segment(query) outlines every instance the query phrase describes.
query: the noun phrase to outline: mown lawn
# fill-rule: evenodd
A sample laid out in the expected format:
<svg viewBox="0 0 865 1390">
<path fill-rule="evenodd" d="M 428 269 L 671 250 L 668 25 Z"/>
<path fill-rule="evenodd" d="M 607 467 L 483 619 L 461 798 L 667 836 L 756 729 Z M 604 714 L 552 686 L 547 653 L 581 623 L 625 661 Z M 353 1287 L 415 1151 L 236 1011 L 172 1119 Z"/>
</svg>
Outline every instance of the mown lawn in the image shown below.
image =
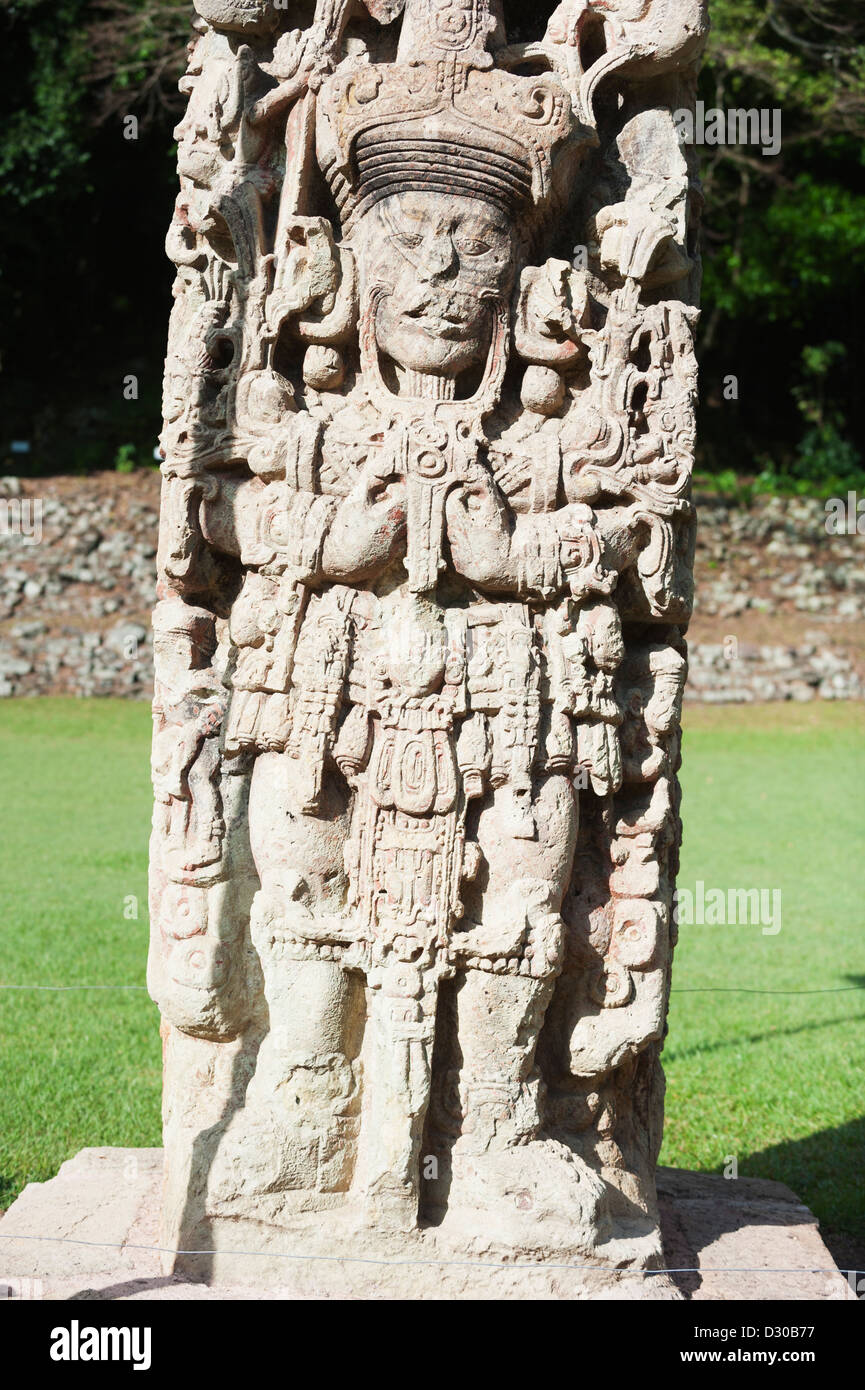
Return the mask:
<svg viewBox="0 0 865 1390">
<path fill-rule="evenodd" d="M 5 1207 L 25 1182 L 51 1177 L 60 1162 L 89 1145 L 151 1145 L 159 1143 L 160 1048 L 157 1010 L 143 990 L 148 930 L 146 882 L 150 810 L 149 767 L 150 714 L 146 703 L 40 698 L 0 704 L 0 763 L 4 771 L 5 793 L 0 801 L 0 982 L 4 985 L 134 985 L 140 988 L 56 991 L 1 989 L 0 997 L 0 1207 Z"/>
<path fill-rule="evenodd" d="M 865 942 L 862 905 L 865 900 L 865 706 L 823 705 L 721 709 L 690 707 L 686 715 L 683 887 L 780 889 L 782 897 L 781 931 L 764 936 L 759 925 L 681 927 L 665 1063 L 669 1082 L 664 1163 L 719 1172 L 735 1157 L 739 1173 L 777 1178 L 791 1185 L 829 1228 L 864 1240 L 863 1159 L 865 1155 L 865 992 Z M 149 710 L 139 703 L 38 699 L 0 704 L 0 748 L 6 788 L 0 807 L 0 982 L 5 985 L 143 985 L 147 940 L 146 858 L 150 805 L 148 776 Z M 83 1145 L 158 1145 L 160 1052 L 157 1013 L 142 988 L 83 990 L 0 990 L 0 1209 L 30 1180 L 44 1180 Z"/>
<path fill-rule="evenodd" d="M 669 1080 L 663 1163 L 721 1173 L 729 1156 L 737 1157 L 739 1174 L 777 1178 L 792 1187 L 829 1228 L 865 1240 L 865 798 L 865 705 L 808 704 L 726 708 L 688 707 L 685 716 L 682 887 L 765 888 L 781 890 L 781 931 L 765 936 L 759 926 L 681 926 L 664 1066 Z M 797 993 L 703 992 L 708 991 L 822 991 Z"/>
</svg>

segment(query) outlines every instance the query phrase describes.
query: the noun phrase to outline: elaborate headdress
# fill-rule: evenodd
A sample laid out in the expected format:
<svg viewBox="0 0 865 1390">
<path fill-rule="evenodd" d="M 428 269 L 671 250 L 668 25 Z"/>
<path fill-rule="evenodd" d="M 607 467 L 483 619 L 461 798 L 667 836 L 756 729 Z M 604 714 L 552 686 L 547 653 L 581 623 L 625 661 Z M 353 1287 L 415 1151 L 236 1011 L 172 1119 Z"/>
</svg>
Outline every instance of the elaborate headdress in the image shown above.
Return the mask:
<svg viewBox="0 0 865 1390">
<path fill-rule="evenodd" d="M 527 77 L 496 69 L 487 46 L 491 37 L 502 38 L 499 0 L 408 0 L 397 62 L 388 64 L 365 64 L 339 72 L 323 84 L 319 99 L 318 158 L 339 207 L 344 231 L 376 202 L 394 193 L 416 190 L 462 194 L 488 201 L 512 214 L 548 211 L 554 200 L 560 156 L 574 149 L 580 126 L 574 117 L 569 96 L 553 74 Z"/>
</svg>

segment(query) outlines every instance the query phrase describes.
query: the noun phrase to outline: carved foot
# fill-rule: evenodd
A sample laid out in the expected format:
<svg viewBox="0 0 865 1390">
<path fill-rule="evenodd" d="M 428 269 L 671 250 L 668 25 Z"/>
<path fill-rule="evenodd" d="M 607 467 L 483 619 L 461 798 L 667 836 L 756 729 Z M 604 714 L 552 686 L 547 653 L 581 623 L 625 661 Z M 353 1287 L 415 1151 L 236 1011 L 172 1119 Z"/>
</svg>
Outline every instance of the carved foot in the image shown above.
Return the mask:
<svg viewBox="0 0 865 1390">
<path fill-rule="evenodd" d="M 314 1207 L 316 1194 L 334 1194 L 347 1191 L 351 1178 L 356 1137 L 353 1122 L 337 1120 L 326 1126 L 304 1123 L 290 1124 L 278 1120 L 272 1114 L 247 1107 L 233 1117 L 220 1140 L 211 1167 L 208 1183 L 209 1196 L 218 1204 L 276 1193 L 306 1194 Z"/>
<path fill-rule="evenodd" d="M 476 1249 L 499 1248 L 542 1256 L 550 1252 L 578 1254 L 591 1251 L 611 1233 L 605 1183 L 579 1157 L 557 1140 L 539 1139 L 515 1148 L 481 1154 L 461 1154 L 455 1149 L 447 1213 L 443 1228 L 462 1241 L 469 1240 Z"/>
<path fill-rule="evenodd" d="M 361 1224 L 372 1230 L 405 1233 L 415 1231 L 418 1226 L 418 1193 L 413 1184 L 404 1184 L 395 1179 L 380 1181 L 364 1194 L 361 1212 Z"/>
</svg>

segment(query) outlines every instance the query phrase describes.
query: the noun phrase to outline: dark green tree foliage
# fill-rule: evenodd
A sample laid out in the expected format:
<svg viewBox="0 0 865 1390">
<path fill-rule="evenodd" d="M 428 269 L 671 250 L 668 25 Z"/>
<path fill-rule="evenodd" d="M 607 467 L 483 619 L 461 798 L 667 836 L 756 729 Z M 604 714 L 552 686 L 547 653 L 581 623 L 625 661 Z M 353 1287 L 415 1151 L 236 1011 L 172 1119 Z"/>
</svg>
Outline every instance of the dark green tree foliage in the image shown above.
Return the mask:
<svg viewBox="0 0 865 1390">
<path fill-rule="evenodd" d="M 0 77 L 7 110 L 0 153 L 0 179 L 5 199 L 23 208 L 38 200 L 58 195 L 67 179 L 77 177 L 88 158 L 86 121 L 82 97 L 89 63 L 81 20 L 87 8 L 80 0 L 61 0 L 55 4 L 40 0 L 15 0 L 5 6 L 6 37 L 0 53 Z"/>
<path fill-rule="evenodd" d="M 699 91 L 706 107 L 780 109 L 783 143 L 777 157 L 765 158 L 758 148 L 707 147 L 702 166 L 705 193 L 703 322 L 699 349 L 703 374 L 702 463 L 715 471 L 727 470 L 810 491 L 862 484 L 863 395 L 856 382 L 863 346 L 865 247 L 865 181 L 862 162 L 865 131 L 865 6 L 857 0 L 711 0 L 713 33 Z M 738 379 L 738 401 L 724 399 L 724 380 L 731 375 Z"/>
<path fill-rule="evenodd" d="M 111 467 L 125 446 L 132 445 L 138 462 L 150 462 L 158 430 L 161 372 L 172 275 L 162 249 L 175 193 L 172 130 L 184 103 L 175 86 L 184 65 L 192 7 L 174 0 L 137 0 L 101 6 L 79 0 L 0 0 L 0 225 L 0 470 L 49 472 Z M 31 441 L 30 460 L 10 456 L 11 440 Z M 137 139 L 128 139 L 127 114 L 138 119 Z M 137 399 L 129 386 L 124 378 L 137 377 Z"/>
<path fill-rule="evenodd" d="M 46 471 L 149 461 L 158 429 L 159 384 L 172 276 L 161 250 L 175 192 L 173 128 L 183 104 L 175 86 L 183 68 L 192 10 L 187 0 L 0 0 L 0 100 L 7 108 L 0 122 L 0 407 L 0 466 L 9 468 L 9 440 L 31 439 L 34 467 Z M 808 489 L 862 484 L 865 397 L 856 380 L 863 344 L 865 241 L 865 4 L 860 0 L 711 0 L 713 31 L 699 90 L 706 107 L 781 110 L 782 148 L 772 159 L 753 146 L 712 146 L 702 152 L 706 207 L 704 238 L 702 468 Z M 504 0 L 512 41 L 539 38 L 554 0 Z M 123 379 L 138 377 L 138 400 L 123 399 Z M 138 139 L 126 139 L 128 115 L 137 117 Z M 736 377 L 735 400 L 724 382 Z"/>
</svg>

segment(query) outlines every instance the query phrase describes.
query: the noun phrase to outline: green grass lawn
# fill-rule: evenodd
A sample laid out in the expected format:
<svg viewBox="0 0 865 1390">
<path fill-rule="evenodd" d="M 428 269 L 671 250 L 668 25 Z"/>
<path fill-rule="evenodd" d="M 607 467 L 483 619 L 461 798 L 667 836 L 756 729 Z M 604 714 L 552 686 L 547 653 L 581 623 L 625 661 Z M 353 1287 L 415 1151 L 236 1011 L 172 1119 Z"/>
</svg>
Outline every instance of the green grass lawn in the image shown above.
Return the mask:
<svg viewBox="0 0 865 1390">
<path fill-rule="evenodd" d="M 683 887 L 781 889 L 782 930 L 765 936 L 758 926 L 683 926 L 677 956 L 666 1063 L 668 1094 L 664 1163 L 717 1172 L 735 1155 L 740 1173 L 777 1178 L 792 1186 L 829 1228 L 865 1240 L 863 1185 L 865 993 L 844 988 L 865 983 L 863 832 L 865 828 L 865 707 L 849 705 L 772 706 L 752 708 L 689 708 L 686 716 Z M 148 775 L 149 711 L 139 703 L 39 699 L 1 702 L 0 747 L 7 791 L 0 807 L 0 894 L 0 982 L 15 985 L 143 985 L 147 940 L 146 859 L 150 804 Z M 0 990 L 2 1081 L 0 1088 L 0 1208 L 29 1180 L 44 1180 L 83 1145 L 158 1145 L 160 1052 L 157 1011 L 142 990 L 35 991 Z M 826 989 L 831 993 L 745 993 Z"/>
<path fill-rule="evenodd" d="M 663 1163 L 721 1173 L 728 1155 L 737 1157 L 739 1174 L 776 1178 L 793 1187 L 826 1227 L 865 1240 L 865 937 L 865 706 L 849 704 L 772 705 L 747 708 L 690 707 L 686 710 L 683 773 L 685 834 L 679 887 L 768 888 L 782 891 L 781 932 L 764 936 L 759 926 L 682 926 L 673 979 L 669 1037 L 664 1055 L 668 1084 Z M 697 992 L 710 987 L 726 991 L 839 991 L 826 993 Z"/>
<path fill-rule="evenodd" d="M 149 770 L 150 711 L 144 703 L 43 698 L 1 702 L 0 750 L 6 786 L 0 809 L 0 983 L 19 985 L 144 984 L 148 929 L 146 882 L 150 809 Z M 60 1163 L 85 1145 L 152 1145 L 159 1142 L 160 1048 L 157 1011 L 143 990 L 4 990 L 0 990 L 0 1207 L 6 1206 L 25 1181 L 49 1178 Z M 123 916 L 131 896 L 138 900 L 138 918 Z"/>
</svg>

